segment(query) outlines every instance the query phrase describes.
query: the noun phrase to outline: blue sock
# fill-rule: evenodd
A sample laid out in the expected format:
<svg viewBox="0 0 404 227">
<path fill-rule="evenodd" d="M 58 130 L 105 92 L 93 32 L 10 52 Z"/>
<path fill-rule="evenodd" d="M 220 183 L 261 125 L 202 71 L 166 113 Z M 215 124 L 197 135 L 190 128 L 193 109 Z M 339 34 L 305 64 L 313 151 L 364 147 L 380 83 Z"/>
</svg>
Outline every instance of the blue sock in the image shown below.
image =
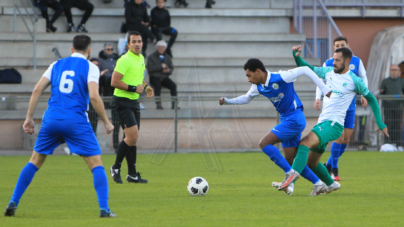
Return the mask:
<svg viewBox="0 0 404 227">
<path fill-rule="evenodd" d="M 263 152 L 270 157 L 271 160 L 277 165 L 284 170 L 285 173 L 290 171 L 292 169 L 291 167 L 286 160 L 281 154 L 280 152 L 275 146 L 271 145 L 267 145 L 267 146 L 263 148 Z"/>
<path fill-rule="evenodd" d="M 320 180 L 308 166 L 306 165 L 301 173 L 301 177 L 302 176 L 306 179 L 313 183 L 313 184 L 317 183 Z"/>
<path fill-rule="evenodd" d="M 331 148 L 331 155 L 327 162 L 327 164 L 331 164 L 331 167 L 334 168 L 339 168 L 337 167 L 339 156 L 339 155 L 341 144 L 335 143 L 337 142 L 333 142 Z"/>
<path fill-rule="evenodd" d="M 344 153 L 347 146 L 348 145 L 342 144 L 341 144 L 340 148 L 339 157 L 341 157 L 343 153 Z"/>
<path fill-rule="evenodd" d="M 16 206 L 18 206 L 20 200 L 23 194 L 31 182 L 35 175 L 38 170 L 38 166 L 37 168 L 33 163 L 28 162 L 21 172 L 16 185 L 11 199 L 10 202 L 15 202 Z"/>
<path fill-rule="evenodd" d="M 108 201 L 108 195 L 109 193 L 108 182 L 104 167 L 102 166 L 98 166 L 92 169 L 93 177 L 94 188 L 95 188 L 97 195 L 100 208 L 100 209 L 104 209 L 109 212 Z"/>
</svg>

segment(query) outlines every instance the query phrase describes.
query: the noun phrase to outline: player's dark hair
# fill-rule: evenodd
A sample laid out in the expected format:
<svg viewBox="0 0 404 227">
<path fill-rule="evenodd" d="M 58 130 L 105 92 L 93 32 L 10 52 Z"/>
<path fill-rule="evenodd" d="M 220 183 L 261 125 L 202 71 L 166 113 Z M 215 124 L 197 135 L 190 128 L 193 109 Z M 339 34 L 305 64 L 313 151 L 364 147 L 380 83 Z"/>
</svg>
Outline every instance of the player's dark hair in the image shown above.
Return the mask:
<svg viewBox="0 0 404 227">
<path fill-rule="evenodd" d="M 346 37 L 344 36 L 339 36 L 335 38 L 333 42 L 335 45 L 335 42 L 340 41 L 345 41 L 347 45 L 348 43 L 348 41 Z"/>
<path fill-rule="evenodd" d="M 92 62 L 95 61 L 99 62 L 98 58 L 92 58 L 88 61 Z"/>
<path fill-rule="evenodd" d="M 343 47 L 344 48 L 339 48 L 335 50 L 335 53 L 339 53 L 340 51 L 342 53 L 342 57 L 345 59 L 343 60 L 348 59 L 352 59 L 352 52 L 349 48 Z"/>
<path fill-rule="evenodd" d="M 91 43 L 91 38 L 89 36 L 85 35 L 76 35 L 73 40 L 73 48 L 78 51 L 86 51 L 89 47 Z"/>
<path fill-rule="evenodd" d="M 135 31 L 128 31 L 127 34 L 128 34 L 127 39 L 127 43 L 130 43 L 130 37 L 133 35 L 137 36 L 141 36 L 141 34 L 139 32 Z"/>
<path fill-rule="evenodd" d="M 254 72 L 258 69 L 259 69 L 264 72 L 266 71 L 266 70 L 263 63 L 259 59 L 253 58 L 251 59 L 250 59 L 246 62 L 244 66 L 244 70 L 245 70 L 249 69 L 247 70 Z"/>
</svg>

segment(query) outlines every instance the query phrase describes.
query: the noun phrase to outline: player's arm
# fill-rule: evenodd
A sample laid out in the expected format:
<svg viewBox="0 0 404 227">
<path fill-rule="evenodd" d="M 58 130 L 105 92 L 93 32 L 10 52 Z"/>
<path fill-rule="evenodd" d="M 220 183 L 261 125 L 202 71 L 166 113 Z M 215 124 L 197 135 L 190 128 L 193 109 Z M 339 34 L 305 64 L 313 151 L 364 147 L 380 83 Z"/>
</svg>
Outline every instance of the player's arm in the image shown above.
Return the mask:
<svg viewBox="0 0 404 227">
<path fill-rule="evenodd" d="M 300 57 L 301 51 L 301 45 L 296 45 L 298 46 L 293 46 L 292 51 L 293 49 L 293 56 L 295 60 L 297 66 L 306 66 L 310 68 L 312 70 L 314 70 L 314 66 L 312 66 L 306 62 Z"/>
<path fill-rule="evenodd" d="M 227 99 L 226 97 L 222 97 L 219 99 L 219 103 L 220 105 L 227 104 L 234 104 L 239 105 L 246 104 L 250 103 L 253 98 L 259 96 L 260 94 L 257 88 L 257 85 L 253 84 L 247 94 L 231 99 Z"/>
<path fill-rule="evenodd" d="M 140 84 L 135 86 L 136 85 L 129 85 L 125 83 L 122 81 L 123 75 L 117 71 L 114 70 L 111 80 L 111 86 L 115 88 L 132 92 L 135 92 L 139 94 L 142 94 L 144 89 L 143 85 Z"/>
<path fill-rule="evenodd" d="M 34 133 L 34 125 L 33 116 L 40 97 L 45 89 L 49 86 L 50 82 L 50 81 L 47 77 L 43 76 L 42 76 L 38 83 L 36 84 L 31 96 L 27 113 L 25 123 L 24 121 L 23 127 L 24 131 L 30 135 Z"/>
<path fill-rule="evenodd" d="M 355 85 L 355 91 L 363 96 L 368 102 L 370 106 L 375 117 L 376 122 L 378 129 L 388 136 L 388 131 L 386 126 L 383 122 L 381 116 L 380 108 L 376 99 L 373 95 L 368 89 L 364 83 L 360 78 L 356 78 L 358 79 L 354 81 Z"/>
<path fill-rule="evenodd" d="M 358 71 L 358 75 L 363 81 L 366 86 L 367 88 L 368 86 L 368 81 L 365 68 L 364 67 L 362 60 L 360 60 Z M 362 95 L 361 98 L 361 103 L 363 108 L 365 108 L 368 104 L 367 100 Z"/>
<path fill-rule="evenodd" d="M 147 98 L 150 98 L 154 96 L 154 91 L 152 87 L 148 85 L 144 80 L 142 84 L 147 94 Z"/>
<path fill-rule="evenodd" d="M 326 93 L 329 98 L 331 94 L 331 91 L 318 77 L 309 67 L 303 66 L 304 67 L 300 67 L 287 71 L 281 71 L 280 74 L 282 78 L 285 82 L 290 83 L 296 80 L 296 78 L 301 77 L 299 76 L 305 75 L 311 79 L 321 90 L 325 95 Z"/>
<path fill-rule="evenodd" d="M 114 127 L 109 120 L 105 111 L 104 104 L 99 94 L 99 87 L 97 82 L 91 81 L 89 82 L 88 83 L 88 87 L 91 104 L 103 122 L 105 127 L 108 134 L 112 132 L 114 128 Z"/>
</svg>

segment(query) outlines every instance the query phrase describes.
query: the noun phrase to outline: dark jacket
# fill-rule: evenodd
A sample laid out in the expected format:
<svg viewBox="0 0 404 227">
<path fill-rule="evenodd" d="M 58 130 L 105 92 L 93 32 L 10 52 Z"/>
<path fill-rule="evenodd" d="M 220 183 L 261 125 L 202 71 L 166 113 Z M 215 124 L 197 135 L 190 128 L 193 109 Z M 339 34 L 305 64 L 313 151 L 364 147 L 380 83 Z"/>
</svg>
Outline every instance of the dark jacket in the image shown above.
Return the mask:
<svg viewBox="0 0 404 227">
<path fill-rule="evenodd" d="M 141 4 L 139 5 L 134 2 L 134 0 L 131 0 L 127 5 L 125 9 L 125 14 L 126 24 L 132 25 L 131 24 L 137 25 L 141 24 L 142 20 L 144 22 L 149 22 L 149 18 L 147 12 L 147 10 L 145 6 Z"/>
<path fill-rule="evenodd" d="M 165 79 L 173 73 L 174 68 L 171 57 L 167 54 L 165 52 L 164 57 L 164 61 L 162 62 L 157 51 L 153 53 L 147 58 L 147 63 L 146 67 L 149 74 L 149 76 L 154 77 L 160 78 L 161 81 Z M 162 63 L 166 64 L 170 69 L 170 73 L 163 73 Z"/>
<path fill-rule="evenodd" d="M 101 94 L 104 96 L 112 96 L 115 89 L 111 86 L 111 82 L 112 74 L 116 65 L 116 63 L 119 57 L 118 54 L 115 53 L 110 56 L 106 55 L 103 50 L 99 52 L 99 59 L 98 57 L 100 73 L 101 72 L 106 69 L 108 69 L 108 70 L 104 75 L 100 77 L 100 85 L 99 85 L 102 90 Z"/>
<path fill-rule="evenodd" d="M 170 27 L 171 19 L 170 15 L 168 10 L 164 8 L 160 8 L 156 6 L 156 7 L 153 8 L 151 12 L 151 25 L 153 28 L 155 24 L 156 27 Z"/>
</svg>

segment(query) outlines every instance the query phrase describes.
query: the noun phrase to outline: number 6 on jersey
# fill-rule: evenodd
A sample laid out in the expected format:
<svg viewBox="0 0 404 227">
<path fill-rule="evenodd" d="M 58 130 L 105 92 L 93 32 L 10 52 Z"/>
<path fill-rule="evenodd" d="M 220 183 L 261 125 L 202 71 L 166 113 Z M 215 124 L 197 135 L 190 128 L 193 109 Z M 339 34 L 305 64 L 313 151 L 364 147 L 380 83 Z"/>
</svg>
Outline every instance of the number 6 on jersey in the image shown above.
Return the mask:
<svg viewBox="0 0 404 227">
<path fill-rule="evenodd" d="M 59 90 L 63 93 L 71 93 L 73 89 L 73 85 L 74 83 L 72 79 L 68 79 L 67 76 L 69 76 L 73 77 L 75 74 L 75 72 L 70 70 L 66 71 L 65 70 L 62 74 L 60 83 L 59 88 Z"/>
</svg>

